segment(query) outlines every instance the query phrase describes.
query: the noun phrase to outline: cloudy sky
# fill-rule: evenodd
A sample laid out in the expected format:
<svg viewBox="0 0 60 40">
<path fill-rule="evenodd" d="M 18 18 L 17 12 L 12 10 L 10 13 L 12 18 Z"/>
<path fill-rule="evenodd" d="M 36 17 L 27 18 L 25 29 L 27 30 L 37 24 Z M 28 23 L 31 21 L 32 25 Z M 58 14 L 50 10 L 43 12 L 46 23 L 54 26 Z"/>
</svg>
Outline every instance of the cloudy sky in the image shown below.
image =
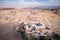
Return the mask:
<svg viewBox="0 0 60 40">
<path fill-rule="evenodd" d="M 11 7 L 20 8 L 29 7 L 42 6 L 60 6 L 60 0 L 0 0 L 0 7 Z"/>
</svg>

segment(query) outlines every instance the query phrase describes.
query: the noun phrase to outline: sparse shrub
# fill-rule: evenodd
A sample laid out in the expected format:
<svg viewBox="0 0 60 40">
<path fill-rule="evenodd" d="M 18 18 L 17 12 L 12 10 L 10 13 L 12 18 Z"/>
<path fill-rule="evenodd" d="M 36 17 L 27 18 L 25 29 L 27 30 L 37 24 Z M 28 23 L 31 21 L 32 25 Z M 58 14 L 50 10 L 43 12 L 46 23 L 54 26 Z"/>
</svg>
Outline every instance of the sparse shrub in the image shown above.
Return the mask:
<svg viewBox="0 0 60 40">
<path fill-rule="evenodd" d="M 59 35 L 54 33 L 52 37 L 57 40 L 60 40 L 60 36 Z"/>
</svg>

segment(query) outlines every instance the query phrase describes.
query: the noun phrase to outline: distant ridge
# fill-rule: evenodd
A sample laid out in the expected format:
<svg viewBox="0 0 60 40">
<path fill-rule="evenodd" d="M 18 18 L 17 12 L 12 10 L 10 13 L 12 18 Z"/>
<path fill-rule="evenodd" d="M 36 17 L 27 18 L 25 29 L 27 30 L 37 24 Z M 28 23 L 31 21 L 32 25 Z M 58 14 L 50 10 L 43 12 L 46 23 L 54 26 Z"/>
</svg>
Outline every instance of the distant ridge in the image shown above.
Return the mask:
<svg viewBox="0 0 60 40">
<path fill-rule="evenodd" d="M 27 9 L 55 9 L 60 8 L 60 6 L 36 6 L 36 7 L 24 8 Z"/>
<path fill-rule="evenodd" d="M 46 9 L 50 9 L 48 10 L 52 9 L 56 9 L 60 8 L 60 6 L 35 6 L 37 7 L 33 7 L 21 8 L 0 8 L 0 10 L 8 10 L 19 9 L 34 9 L 32 10 L 39 9 L 43 10 Z"/>
<path fill-rule="evenodd" d="M 0 10 L 12 10 L 16 8 L 14 8 L 0 8 Z"/>
</svg>

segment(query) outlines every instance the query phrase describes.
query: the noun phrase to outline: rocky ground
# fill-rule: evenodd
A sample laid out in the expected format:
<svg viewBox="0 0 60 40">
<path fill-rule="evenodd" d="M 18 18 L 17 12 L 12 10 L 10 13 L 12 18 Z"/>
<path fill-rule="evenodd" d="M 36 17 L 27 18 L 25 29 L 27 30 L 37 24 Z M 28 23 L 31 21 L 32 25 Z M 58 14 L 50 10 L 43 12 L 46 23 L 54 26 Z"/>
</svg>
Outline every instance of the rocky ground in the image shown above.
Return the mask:
<svg viewBox="0 0 60 40">
<path fill-rule="evenodd" d="M 34 22 L 43 22 L 45 26 L 45 27 L 49 27 L 51 30 L 54 31 L 56 34 L 60 35 L 60 14 L 59 13 L 57 14 L 49 10 L 24 10 L 22 9 L 22 10 L 0 10 L 0 40 L 22 40 L 22 38 L 21 38 L 21 34 L 15 31 L 18 29 L 18 25 L 20 25 L 20 23 L 22 23 L 22 22 L 27 22 L 27 23 L 34 23 Z M 59 10 L 60 10 L 60 9 Z M 60 12 L 60 11 L 59 12 Z"/>
</svg>

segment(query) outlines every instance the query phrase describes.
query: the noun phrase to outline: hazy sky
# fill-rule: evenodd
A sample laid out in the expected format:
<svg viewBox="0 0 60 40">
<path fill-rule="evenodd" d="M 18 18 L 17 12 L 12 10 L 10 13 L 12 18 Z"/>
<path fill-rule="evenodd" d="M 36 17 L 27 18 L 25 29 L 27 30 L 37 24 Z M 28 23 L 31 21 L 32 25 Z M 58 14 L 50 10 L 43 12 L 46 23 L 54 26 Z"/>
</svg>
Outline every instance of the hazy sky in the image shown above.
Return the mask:
<svg viewBox="0 0 60 40">
<path fill-rule="evenodd" d="M 29 7 L 42 6 L 60 6 L 60 0 L 0 0 L 0 7 L 14 7 L 18 8 Z"/>
</svg>

